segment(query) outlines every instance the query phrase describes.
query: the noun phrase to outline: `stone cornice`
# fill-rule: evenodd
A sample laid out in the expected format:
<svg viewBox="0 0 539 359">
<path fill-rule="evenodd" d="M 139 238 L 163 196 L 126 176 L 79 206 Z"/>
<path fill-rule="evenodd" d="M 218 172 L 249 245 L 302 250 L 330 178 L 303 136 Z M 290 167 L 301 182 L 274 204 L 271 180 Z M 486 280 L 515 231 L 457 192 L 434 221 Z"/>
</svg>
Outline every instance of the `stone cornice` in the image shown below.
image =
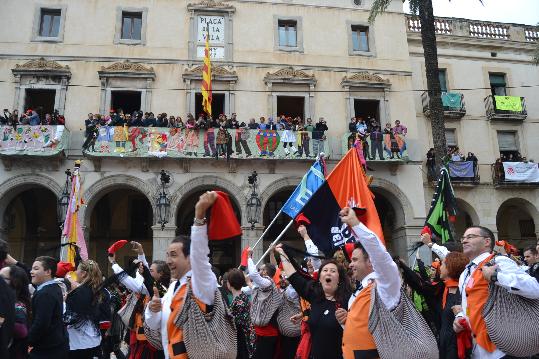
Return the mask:
<svg viewBox="0 0 539 359">
<path fill-rule="evenodd" d="M 106 67 L 102 66 L 100 71 L 98 73 L 100 77 L 136 77 L 155 78 L 155 72 L 153 67 L 147 67 L 139 63 L 134 63 L 126 60 L 123 62 L 117 62 L 110 65 Z"/>
<path fill-rule="evenodd" d="M 264 83 L 283 83 L 308 84 L 315 85 L 317 81 L 313 73 L 310 75 L 305 72 L 301 70 L 294 70 L 292 66 L 282 68 L 273 73 L 267 72 L 264 78 Z"/>
<path fill-rule="evenodd" d="M 232 70 L 228 70 L 225 66 L 221 66 L 217 65 L 218 66 L 212 66 L 211 70 L 212 74 L 212 80 L 217 81 L 237 81 L 238 77 L 236 71 Z M 191 69 L 185 71 L 182 76 L 184 80 L 202 80 L 203 65 L 198 65 Z"/>
<path fill-rule="evenodd" d="M 186 8 L 190 11 L 200 11 L 221 12 L 234 13 L 237 9 L 232 5 L 228 4 L 221 1 L 209 0 L 203 0 L 197 3 L 189 3 Z"/>
<path fill-rule="evenodd" d="M 31 60 L 21 65 L 17 64 L 12 70 L 13 75 L 22 75 L 29 74 L 27 75 L 38 74 L 54 76 L 65 76 L 70 77 L 71 75 L 70 69 L 68 65 L 64 66 L 55 61 L 47 60 L 42 57 L 37 59 Z"/>
<path fill-rule="evenodd" d="M 344 76 L 341 82 L 341 86 L 346 87 L 344 86 L 355 87 L 368 87 L 389 88 L 391 85 L 389 80 L 383 78 L 378 75 L 367 72 L 360 72 L 354 74 L 351 76 Z"/>
</svg>

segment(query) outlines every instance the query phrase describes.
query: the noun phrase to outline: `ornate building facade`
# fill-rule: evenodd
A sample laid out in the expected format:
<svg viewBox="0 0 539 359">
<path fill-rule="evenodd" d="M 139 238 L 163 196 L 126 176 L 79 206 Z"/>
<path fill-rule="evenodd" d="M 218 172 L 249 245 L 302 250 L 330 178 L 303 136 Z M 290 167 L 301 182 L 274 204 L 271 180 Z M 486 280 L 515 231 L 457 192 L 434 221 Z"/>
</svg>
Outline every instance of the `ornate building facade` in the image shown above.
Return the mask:
<svg viewBox="0 0 539 359">
<path fill-rule="evenodd" d="M 81 158 L 85 205 L 79 214 L 92 257 L 105 262 L 105 248 L 117 239 L 140 240 L 153 258 L 162 258 L 169 241 L 178 233 L 189 233 L 197 197 L 207 189 L 221 189 L 229 194 L 244 229 L 242 242 L 212 243 L 213 263 L 223 269 L 237 265 L 241 246 L 253 244 L 276 215 L 314 159 L 288 156 L 277 141 L 262 149 L 256 129 L 246 140 L 251 157 L 235 152 L 230 160 L 205 157 L 209 140 L 202 131 L 187 141 L 188 134 L 171 129 L 147 128 L 123 133 L 118 129 L 100 133 L 95 149 L 83 152 L 84 122 L 88 113 L 107 114 L 110 109 L 138 110 L 180 116 L 201 113 L 202 58 L 205 36 L 209 36 L 213 70 L 214 113 L 236 114 L 240 122 L 283 114 L 326 121 L 329 128 L 323 145 L 330 170 L 348 149 L 350 117 L 372 118 L 383 126 L 398 120 L 408 128 L 400 158 L 378 157 L 368 163 L 375 178 L 371 186 L 382 221 L 387 244 L 392 253 L 404 257 L 422 228 L 432 193 L 424 164 L 424 154 L 430 146 L 428 111 L 422 104 L 422 89 L 426 88 L 417 23 L 403 14 L 398 0 L 373 25 L 367 22 L 371 1 L 334 0 L 254 1 L 147 1 L 93 0 L 75 4 L 61 0 L 19 2 L 10 0 L 1 3 L 2 12 L 11 14 L 0 37 L 0 95 L 4 108 L 21 111 L 38 107 L 49 113 L 55 109 L 67 119 L 64 132 L 50 125 L 39 129 L 2 127 L 4 138 L 0 152 L 3 168 L 0 172 L 0 235 L 10 241 L 14 255 L 28 261 L 60 242 L 57 208 L 65 186 L 65 171 Z M 464 115 L 449 119 L 447 125 L 463 150 L 477 153 L 479 180 L 455 188 L 462 214 L 457 222 L 457 233 L 470 222 L 487 226 L 505 238 L 527 244 L 539 232 L 539 192 L 537 184 L 509 185 L 493 181 L 490 170 L 500 150 L 496 131 L 518 133 L 518 150 L 529 158 L 538 155 L 539 106 L 534 102 L 539 76 L 530 59 L 537 30 L 531 27 L 501 24 L 508 36 L 469 32 L 475 24 L 445 18 L 439 38 L 441 64 L 452 92 L 468 87 Z M 525 97 L 526 117 L 489 118 L 483 100 L 490 92 L 489 73 L 505 73 L 510 94 Z M 162 188 L 159 175 L 162 169 L 172 176 L 165 189 L 171 205 L 164 226 L 159 223 L 164 215 L 156 203 Z M 252 190 L 247 179 L 254 169 L 258 172 L 259 215 L 254 219 L 247 206 Z M 264 250 L 290 220 L 282 214 L 264 239 Z M 294 243 L 298 237 L 291 229 L 283 239 Z M 46 142 L 55 137 L 58 143 L 51 147 Z M 259 157 L 266 150 L 275 156 Z M 312 140 L 306 146 L 313 153 Z"/>
</svg>

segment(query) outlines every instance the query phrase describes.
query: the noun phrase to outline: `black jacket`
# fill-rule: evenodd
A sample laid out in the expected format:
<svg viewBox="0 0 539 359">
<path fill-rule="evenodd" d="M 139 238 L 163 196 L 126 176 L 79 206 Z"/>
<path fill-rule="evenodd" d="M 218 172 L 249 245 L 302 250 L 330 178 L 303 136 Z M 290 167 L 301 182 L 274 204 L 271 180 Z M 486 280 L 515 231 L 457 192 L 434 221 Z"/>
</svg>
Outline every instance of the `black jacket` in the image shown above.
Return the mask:
<svg viewBox="0 0 539 359">
<path fill-rule="evenodd" d="M 68 334 L 63 322 L 63 300 L 61 288 L 56 284 L 49 284 L 34 293 L 32 300 L 32 314 L 33 320 L 29 331 L 28 338 L 29 346 L 33 347 L 33 352 L 40 353 L 61 353 L 68 350 L 69 347 Z"/>
</svg>

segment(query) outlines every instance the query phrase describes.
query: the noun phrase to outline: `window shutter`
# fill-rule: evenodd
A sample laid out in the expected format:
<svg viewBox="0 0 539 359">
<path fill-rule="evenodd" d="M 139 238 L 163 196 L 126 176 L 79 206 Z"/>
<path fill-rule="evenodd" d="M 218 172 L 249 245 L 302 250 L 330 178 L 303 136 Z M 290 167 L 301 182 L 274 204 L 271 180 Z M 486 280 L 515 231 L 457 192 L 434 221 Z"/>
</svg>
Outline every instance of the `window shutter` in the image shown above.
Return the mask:
<svg viewBox="0 0 539 359">
<path fill-rule="evenodd" d="M 516 132 L 505 132 L 501 131 L 497 133 L 499 149 L 501 151 L 518 151 L 516 136 Z"/>
<path fill-rule="evenodd" d="M 449 146 L 457 146 L 456 135 L 456 133 L 454 129 L 446 129 L 445 131 L 446 141 L 446 145 Z"/>
</svg>

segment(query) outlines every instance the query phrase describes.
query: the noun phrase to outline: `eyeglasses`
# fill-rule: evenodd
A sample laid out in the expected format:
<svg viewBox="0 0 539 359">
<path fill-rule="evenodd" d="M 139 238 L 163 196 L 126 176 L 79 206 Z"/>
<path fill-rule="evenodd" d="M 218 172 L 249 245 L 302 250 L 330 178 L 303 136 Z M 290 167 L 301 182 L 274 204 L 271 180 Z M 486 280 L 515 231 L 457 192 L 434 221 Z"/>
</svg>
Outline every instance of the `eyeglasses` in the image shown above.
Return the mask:
<svg viewBox="0 0 539 359">
<path fill-rule="evenodd" d="M 461 242 L 465 241 L 463 240 L 468 240 L 478 238 L 480 237 L 487 238 L 487 237 L 479 235 L 471 234 L 470 234 L 466 236 L 462 236 L 460 239 Z"/>
</svg>

